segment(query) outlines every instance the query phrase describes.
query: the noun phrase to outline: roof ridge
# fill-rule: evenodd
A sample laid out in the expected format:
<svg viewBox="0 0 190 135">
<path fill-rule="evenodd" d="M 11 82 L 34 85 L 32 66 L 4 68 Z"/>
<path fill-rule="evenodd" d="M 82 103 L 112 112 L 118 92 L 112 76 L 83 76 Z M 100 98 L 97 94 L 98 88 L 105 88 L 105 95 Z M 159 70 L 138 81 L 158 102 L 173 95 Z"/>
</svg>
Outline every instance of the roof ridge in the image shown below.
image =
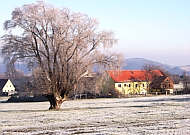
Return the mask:
<svg viewBox="0 0 190 135">
<path fill-rule="evenodd" d="M 125 82 L 127 80 L 138 80 L 142 81 L 154 79 L 153 78 L 154 75 L 158 76 L 162 76 L 163 75 L 160 70 L 152 70 L 154 71 L 150 73 L 147 71 L 146 73 L 146 70 L 109 70 L 108 73 L 111 78 L 116 82 Z"/>
</svg>

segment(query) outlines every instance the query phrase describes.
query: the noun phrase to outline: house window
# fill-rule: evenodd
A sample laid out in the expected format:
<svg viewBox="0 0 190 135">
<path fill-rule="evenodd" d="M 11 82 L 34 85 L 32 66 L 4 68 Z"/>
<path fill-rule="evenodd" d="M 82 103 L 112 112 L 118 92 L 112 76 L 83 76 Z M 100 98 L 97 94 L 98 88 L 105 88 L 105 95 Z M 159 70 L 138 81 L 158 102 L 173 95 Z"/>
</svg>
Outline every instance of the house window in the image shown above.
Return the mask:
<svg viewBox="0 0 190 135">
<path fill-rule="evenodd" d="M 118 87 L 121 87 L 121 84 L 118 84 Z"/>
<path fill-rule="evenodd" d="M 124 88 L 125 87 L 128 85 L 124 84 Z"/>
<path fill-rule="evenodd" d="M 136 89 L 138 86 L 138 84 L 135 84 Z"/>
<path fill-rule="evenodd" d="M 143 86 L 144 87 L 145 87 L 144 83 Z"/>
<path fill-rule="evenodd" d="M 131 87 L 131 84 L 129 84 L 129 87 Z"/>
</svg>

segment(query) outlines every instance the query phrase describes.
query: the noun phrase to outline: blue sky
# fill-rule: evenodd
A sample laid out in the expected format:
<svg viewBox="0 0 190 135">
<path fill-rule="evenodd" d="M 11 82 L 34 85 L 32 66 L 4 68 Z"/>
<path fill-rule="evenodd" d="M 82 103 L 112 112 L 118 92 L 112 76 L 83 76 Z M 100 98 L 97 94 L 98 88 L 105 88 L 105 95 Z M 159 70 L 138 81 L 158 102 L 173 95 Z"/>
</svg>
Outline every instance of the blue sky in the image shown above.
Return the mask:
<svg viewBox="0 0 190 135">
<path fill-rule="evenodd" d="M 100 24 L 100 29 L 110 30 L 114 32 L 116 37 L 119 41 L 113 50 L 123 53 L 125 57 L 130 58 L 138 57 L 145 58 L 172 65 L 190 65 L 190 7 L 190 0 L 44 0 L 48 3 L 60 8 L 65 7 L 69 8 L 73 11 L 80 12 L 87 14 L 92 17 L 96 18 Z M 35 0 L 6 0 L 1 2 L 0 9 L 0 35 L 3 35 L 3 25 L 2 25 L 5 20 L 10 18 L 11 12 L 14 8 L 18 7 L 24 4 L 35 2 Z"/>
</svg>

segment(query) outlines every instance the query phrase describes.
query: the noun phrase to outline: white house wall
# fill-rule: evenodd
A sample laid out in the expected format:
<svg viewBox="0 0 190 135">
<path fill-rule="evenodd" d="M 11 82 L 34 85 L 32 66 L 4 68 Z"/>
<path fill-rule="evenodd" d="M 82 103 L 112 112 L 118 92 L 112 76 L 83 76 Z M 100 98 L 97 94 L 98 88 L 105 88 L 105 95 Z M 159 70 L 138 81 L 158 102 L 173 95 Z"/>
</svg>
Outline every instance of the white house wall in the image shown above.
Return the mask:
<svg viewBox="0 0 190 135">
<path fill-rule="evenodd" d="M 11 81 L 9 79 L 3 88 L 2 91 L 3 92 L 8 92 L 6 93 L 12 92 L 10 93 L 15 92 L 15 88 Z"/>
</svg>

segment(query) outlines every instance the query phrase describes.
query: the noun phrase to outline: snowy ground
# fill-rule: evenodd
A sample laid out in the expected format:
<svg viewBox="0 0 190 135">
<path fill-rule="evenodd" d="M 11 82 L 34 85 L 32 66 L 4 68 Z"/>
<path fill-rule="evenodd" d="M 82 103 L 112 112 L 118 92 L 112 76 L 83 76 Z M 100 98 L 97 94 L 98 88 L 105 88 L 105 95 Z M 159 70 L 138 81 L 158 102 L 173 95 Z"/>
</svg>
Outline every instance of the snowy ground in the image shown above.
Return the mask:
<svg viewBox="0 0 190 135">
<path fill-rule="evenodd" d="M 45 134 L 52 135 L 56 134 L 57 135 L 63 134 L 64 135 L 78 134 L 87 135 L 133 135 L 131 134 L 140 135 L 164 134 L 173 135 L 190 135 L 190 95 L 182 95 L 180 96 L 168 96 L 146 97 L 134 98 L 112 99 L 97 99 L 85 100 L 67 101 L 63 103 L 61 111 L 48 111 L 49 104 L 48 102 L 34 103 L 0 103 L 0 134 L 7 135 L 40 135 Z"/>
</svg>

